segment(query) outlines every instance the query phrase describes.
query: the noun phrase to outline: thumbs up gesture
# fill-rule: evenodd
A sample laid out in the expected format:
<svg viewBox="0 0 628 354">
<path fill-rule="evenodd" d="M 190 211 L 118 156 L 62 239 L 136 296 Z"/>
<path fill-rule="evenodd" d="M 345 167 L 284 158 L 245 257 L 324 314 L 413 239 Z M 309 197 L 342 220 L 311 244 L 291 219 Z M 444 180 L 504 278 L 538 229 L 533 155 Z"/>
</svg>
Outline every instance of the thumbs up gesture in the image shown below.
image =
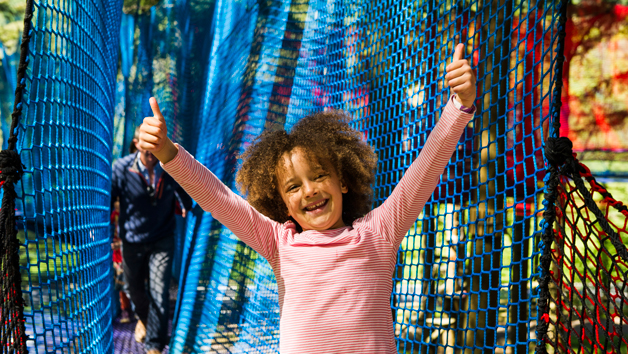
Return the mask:
<svg viewBox="0 0 628 354">
<path fill-rule="evenodd" d="M 452 61 L 445 69 L 446 69 L 447 74 L 445 75 L 446 83 L 456 95 L 456 99 L 465 107 L 469 107 L 473 106 L 476 96 L 476 76 L 474 71 L 467 60 L 463 58 L 464 45 L 461 43 L 456 46 Z"/>
<path fill-rule="evenodd" d="M 178 149 L 167 136 L 167 127 L 166 122 L 161 112 L 158 104 L 155 98 L 151 97 L 150 100 L 150 104 L 154 117 L 145 117 L 143 123 L 140 127 L 139 140 L 139 146 L 140 148 L 150 152 L 164 164 L 173 159 L 178 154 Z"/>
</svg>

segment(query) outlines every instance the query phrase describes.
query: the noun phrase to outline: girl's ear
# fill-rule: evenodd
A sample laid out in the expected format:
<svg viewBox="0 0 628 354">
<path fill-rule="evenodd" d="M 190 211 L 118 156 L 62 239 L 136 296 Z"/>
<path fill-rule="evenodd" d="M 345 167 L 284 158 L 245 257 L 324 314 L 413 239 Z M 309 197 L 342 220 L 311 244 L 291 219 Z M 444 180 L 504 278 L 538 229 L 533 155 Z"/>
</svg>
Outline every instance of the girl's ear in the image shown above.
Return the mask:
<svg viewBox="0 0 628 354">
<path fill-rule="evenodd" d="M 348 193 L 348 188 L 346 184 L 342 180 L 340 181 L 341 185 L 341 192 L 344 194 Z"/>
</svg>

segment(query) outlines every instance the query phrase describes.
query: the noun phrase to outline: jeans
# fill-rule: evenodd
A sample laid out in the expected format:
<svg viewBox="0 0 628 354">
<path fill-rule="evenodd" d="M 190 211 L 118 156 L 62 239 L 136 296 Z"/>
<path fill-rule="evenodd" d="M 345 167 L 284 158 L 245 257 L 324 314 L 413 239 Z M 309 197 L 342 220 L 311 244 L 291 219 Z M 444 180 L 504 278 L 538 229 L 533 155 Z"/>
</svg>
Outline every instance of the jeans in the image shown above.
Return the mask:
<svg viewBox="0 0 628 354">
<path fill-rule="evenodd" d="M 139 318 L 146 326 L 145 350 L 156 349 L 161 351 L 169 342 L 168 330 L 169 308 L 169 293 L 175 240 L 174 235 L 151 243 L 123 243 L 122 252 L 124 273 L 135 312 Z"/>
</svg>

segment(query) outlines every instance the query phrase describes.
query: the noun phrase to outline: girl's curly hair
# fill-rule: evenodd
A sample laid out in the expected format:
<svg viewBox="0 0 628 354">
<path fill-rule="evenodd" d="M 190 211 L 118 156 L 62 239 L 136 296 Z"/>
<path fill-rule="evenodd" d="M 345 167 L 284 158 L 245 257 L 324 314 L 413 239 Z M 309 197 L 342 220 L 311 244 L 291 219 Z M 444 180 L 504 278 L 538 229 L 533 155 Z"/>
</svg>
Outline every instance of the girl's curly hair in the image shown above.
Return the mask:
<svg viewBox="0 0 628 354">
<path fill-rule="evenodd" d="M 350 224 L 370 211 L 373 195 L 372 186 L 374 182 L 377 158 L 372 148 L 361 139 L 361 133 L 348 126 L 351 119 L 346 112 L 339 111 L 329 111 L 312 114 L 299 121 L 289 133 L 284 130 L 264 132 L 252 143 L 240 157 L 243 161 L 236 177 L 238 188 L 252 206 L 261 213 L 278 222 L 283 223 L 289 220 L 288 210 L 279 192 L 277 175 L 284 153 L 289 153 L 296 148 L 302 148 L 309 161 L 322 163 L 329 160 L 339 178 L 348 188 L 348 192 L 343 195 L 343 204 L 342 219 L 346 224 Z"/>
</svg>

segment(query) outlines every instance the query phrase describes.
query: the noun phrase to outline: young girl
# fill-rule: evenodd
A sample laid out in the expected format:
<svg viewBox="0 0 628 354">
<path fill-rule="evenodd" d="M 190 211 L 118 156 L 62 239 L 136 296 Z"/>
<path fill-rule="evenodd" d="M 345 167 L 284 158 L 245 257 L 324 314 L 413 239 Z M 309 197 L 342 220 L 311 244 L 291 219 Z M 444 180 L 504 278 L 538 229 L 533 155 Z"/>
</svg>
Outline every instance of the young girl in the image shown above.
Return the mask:
<svg viewBox="0 0 628 354">
<path fill-rule="evenodd" d="M 337 112 L 315 114 L 300 121 L 289 134 L 284 131 L 263 134 L 243 155 L 243 165 L 236 178 L 247 197 L 248 202 L 234 193 L 182 148 L 168 140 L 165 121 L 155 100 L 150 98 L 154 116 L 145 118 L 140 130 L 140 145 L 155 155 L 162 163 L 164 168 L 200 205 L 270 263 L 277 279 L 281 312 L 280 333 L 280 350 L 282 354 L 331 353 L 397 353 L 390 309 L 392 278 L 399 246 L 407 231 L 414 223 L 434 189 L 455 148 L 464 128 L 473 115 L 473 104 L 476 95 L 475 75 L 467 61 L 462 59 L 463 45 L 458 44 L 446 77 L 454 95 L 447 104 L 420 155 L 409 168 L 388 199 L 379 207 L 369 212 L 376 161 L 375 154 L 348 125 L 346 116 Z"/>
</svg>

